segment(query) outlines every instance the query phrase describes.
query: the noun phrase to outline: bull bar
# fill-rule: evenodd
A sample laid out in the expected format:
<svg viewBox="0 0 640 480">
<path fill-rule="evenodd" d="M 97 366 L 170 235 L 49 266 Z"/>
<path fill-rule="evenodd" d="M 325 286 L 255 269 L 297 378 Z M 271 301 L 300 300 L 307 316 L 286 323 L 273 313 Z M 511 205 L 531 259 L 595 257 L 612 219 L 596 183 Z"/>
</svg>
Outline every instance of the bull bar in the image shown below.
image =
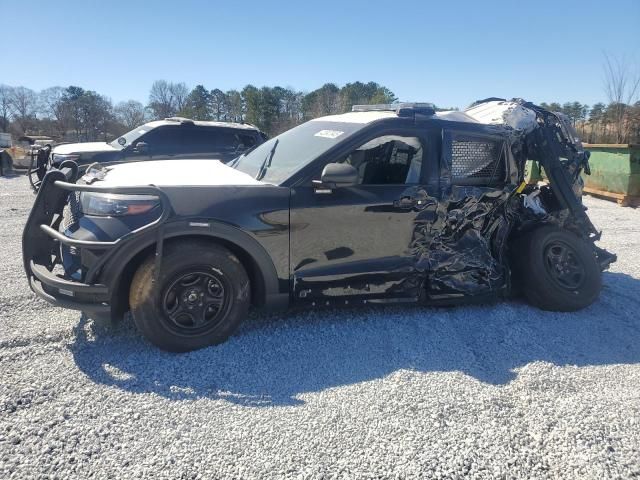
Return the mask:
<svg viewBox="0 0 640 480">
<path fill-rule="evenodd" d="M 137 235 L 144 232 L 156 231 L 155 272 L 159 271 L 163 245 L 163 225 L 171 215 L 172 210 L 167 195 L 159 188 L 153 185 L 118 187 L 93 186 L 88 184 L 76 184 L 79 169 L 74 162 L 64 162 L 59 169 L 53 169 L 46 173 L 42 181 L 24 229 L 22 240 L 24 268 L 31 288 L 39 297 L 57 306 L 98 314 L 109 314 L 111 307 L 111 293 L 109 286 L 98 283 L 97 278 L 101 269 L 113 254 Z M 89 192 L 109 194 L 152 195 L 159 199 L 162 211 L 158 218 L 112 241 L 85 240 L 72 238 L 59 231 L 63 216 L 63 210 L 70 194 L 75 192 Z M 72 247 L 80 254 L 85 250 L 102 252 L 100 256 L 82 275 L 83 281 L 73 279 L 64 274 L 55 273 L 54 268 L 62 264 L 61 245 Z"/>
</svg>

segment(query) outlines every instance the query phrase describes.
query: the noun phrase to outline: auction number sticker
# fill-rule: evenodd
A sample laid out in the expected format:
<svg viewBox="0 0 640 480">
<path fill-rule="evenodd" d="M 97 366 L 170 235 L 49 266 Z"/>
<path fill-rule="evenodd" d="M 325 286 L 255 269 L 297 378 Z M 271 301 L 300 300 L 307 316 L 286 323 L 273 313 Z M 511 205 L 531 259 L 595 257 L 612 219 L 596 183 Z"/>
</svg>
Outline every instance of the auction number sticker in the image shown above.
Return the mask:
<svg viewBox="0 0 640 480">
<path fill-rule="evenodd" d="M 319 137 L 334 139 L 338 137 L 344 133 L 343 131 L 331 130 L 321 130 L 314 134 L 314 136 Z"/>
</svg>

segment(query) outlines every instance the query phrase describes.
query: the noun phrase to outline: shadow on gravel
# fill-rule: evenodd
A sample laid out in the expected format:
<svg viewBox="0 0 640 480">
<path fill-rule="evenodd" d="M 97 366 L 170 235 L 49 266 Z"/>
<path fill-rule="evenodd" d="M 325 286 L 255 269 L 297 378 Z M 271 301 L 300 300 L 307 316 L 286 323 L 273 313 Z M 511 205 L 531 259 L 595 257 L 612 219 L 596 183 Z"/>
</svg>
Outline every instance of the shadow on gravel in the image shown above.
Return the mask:
<svg viewBox="0 0 640 480">
<path fill-rule="evenodd" d="M 180 355 L 162 352 L 145 342 L 128 320 L 115 327 L 100 325 L 81 317 L 72 350 L 77 366 L 94 381 L 135 393 L 152 393 L 174 400 L 218 398 L 246 406 L 296 405 L 304 402 L 296 398 L 298 394 L 380 378 L 402 369 L 424 372 L 460 371 L 488 384 L 503 385 L 516 378 L 517 368 L 535 361 L 551 362 L 556 365 L 603 365 L 640 362 L 640 280 L 621 273 L 604 273 L 605 286 L 599 301 L 583 311 L 572 313 L 543 312 L 513 301 L 494 305 L 440 309 L 412 307 L 396 307 L 298 312 L 282 315 L 257 315 L 248 320 L 238 333 L 222 345 Z"/>
<path fill-rule="evenodd" d="M 12 170 L 10 171 L 4 171 L 3 175 L 0 175 L 0 179 L 5 180 L 11 180 L 20 178 L 24 178 L 26 176 L 26 172 L 25 171 L 17 170 Z"/>
</svg>

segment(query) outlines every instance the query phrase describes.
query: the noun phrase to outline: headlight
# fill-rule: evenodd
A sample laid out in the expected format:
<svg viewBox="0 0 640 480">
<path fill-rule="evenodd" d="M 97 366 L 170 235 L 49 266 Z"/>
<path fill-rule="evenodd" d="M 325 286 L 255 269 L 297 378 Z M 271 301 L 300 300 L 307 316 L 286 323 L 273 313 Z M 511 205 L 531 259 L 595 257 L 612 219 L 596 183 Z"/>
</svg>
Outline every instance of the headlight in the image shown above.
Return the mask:
<svg viewBox="0 0 640 480">
<path fill-rule="evenodd" d="M 159 198 L 151 195 L 134 195 L 112 194 L 106 194 L 90 192 L 82 192 L 80 195 L 80 208 L 83 213 L 87 215 L 102 216 L 121 216 L 142 214 L 150 211 L 160 203 Z"/>
<path fill-rule="evenodd" d="M 55 152 L 52 156 L 52 161 L 56 163 L 60 163 L 64 161 L 69 160 L 75 161 L 79 159 L 81 155 L 77 154 L 55 154 Z"/>
</svg>

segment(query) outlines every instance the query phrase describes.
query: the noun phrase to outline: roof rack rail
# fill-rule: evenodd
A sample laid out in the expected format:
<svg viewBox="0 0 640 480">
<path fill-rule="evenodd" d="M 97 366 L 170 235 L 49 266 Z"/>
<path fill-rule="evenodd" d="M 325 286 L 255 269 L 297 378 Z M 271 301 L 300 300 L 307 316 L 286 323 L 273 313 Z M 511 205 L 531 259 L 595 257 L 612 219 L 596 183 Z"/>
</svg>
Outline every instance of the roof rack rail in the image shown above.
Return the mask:
<svg viewBox="0 0 640 480">
<path fill-rule="evenodd" d="M 435 114 L 435 106 L 431 103 L 395 103 L 391 104 L 356 105 L 352 106 L 352 112 L 386 111 L 391 111 L 395 112 L 400 116 L 413 116 L 417 114 L 430 116 Z"/>
<path fill-rule="evenodd" d="M 194 124 L 194 120 L 187 118 L 183 117 L 179 117 L 175 116 L 177 117 L 171 117 L 165 118 L 165 121 L 175 122 L 183 124 Z"/>
</svg>

